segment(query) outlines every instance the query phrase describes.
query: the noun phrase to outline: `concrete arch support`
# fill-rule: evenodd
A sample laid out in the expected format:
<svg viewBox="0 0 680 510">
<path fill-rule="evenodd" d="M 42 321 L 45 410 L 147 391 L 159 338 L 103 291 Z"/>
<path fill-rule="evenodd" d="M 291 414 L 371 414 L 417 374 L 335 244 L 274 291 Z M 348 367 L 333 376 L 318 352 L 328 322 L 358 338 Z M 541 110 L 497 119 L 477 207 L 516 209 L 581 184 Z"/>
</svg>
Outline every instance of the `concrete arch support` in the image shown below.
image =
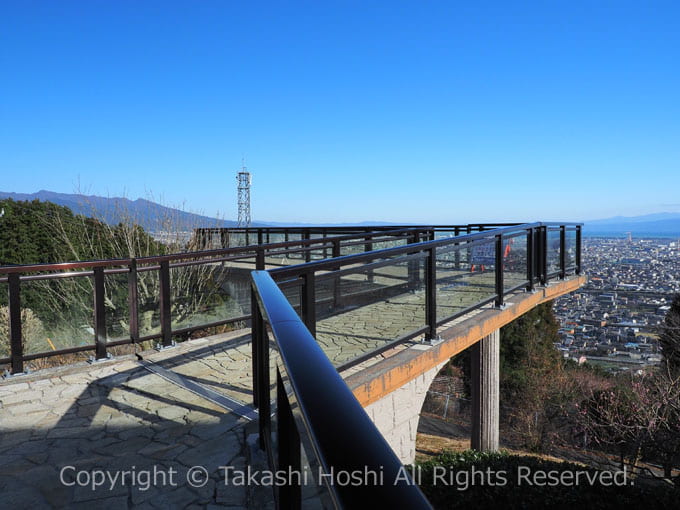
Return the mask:
<svg viewBox="0 0 680 510">
<path fill-rule="evenodd" d="M 471 348 L 471 382 L 472 404 L 472 427 L 471 448 L 481 451 L 497 451 L 499 446 L 499 392 L 500 366 L 500 332 L 496 330 L 475 344 Z"/>
<path fill-rule="evenodd" d="M 409 464 L 415 462 L 415 454 L 416 436 L 420 413 L 427 393 L 434 379 L 446 362 L 445 360 L 404 385 L 375 402 L 366 406 L 365 410 L 401 461 L 405 464 Z"/>
</svg>

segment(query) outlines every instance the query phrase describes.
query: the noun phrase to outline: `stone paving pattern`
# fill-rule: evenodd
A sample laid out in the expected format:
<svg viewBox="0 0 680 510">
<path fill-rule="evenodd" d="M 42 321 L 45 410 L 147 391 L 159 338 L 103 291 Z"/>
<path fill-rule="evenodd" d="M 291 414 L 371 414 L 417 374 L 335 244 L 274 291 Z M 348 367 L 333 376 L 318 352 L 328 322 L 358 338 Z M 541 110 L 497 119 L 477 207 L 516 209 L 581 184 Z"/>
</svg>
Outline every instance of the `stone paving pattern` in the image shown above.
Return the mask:
<svg viewBox="0 0 680 510">
<path fill-rule="evenodd" d="M 49 369 L 43 373 L 14 378 L 0 384 L 0 491 L 3 508 L 91 508 L 94 503 L 100 508 L 208 508 L 212 507 L 245 508 L 247 501 L 246 487 L 225 486 L 223 473 L 218 466 L 232 466 L 243 470 L 247 460 L 246 436 L 254 431 L 252 424 L 191 392 L 178 387 L 141 367 L 137 360 L 131 358 L 92 365 L 82 364 L 64 369 Z M 60 470 L 66 466 L 75 466 L 63 476 L 70 483 L 76 471 L 108 470 L 151 471 L 157 483 L 144 491 L 147 481 L 129 474 L 126 484 L 117 483 L 112 491 L 106 486 L 96 488 L 64 485 L 60 480 Z M 193 466 L 204 466 L 211 477 L 203 487 L 191 487 L 187 482 L 187 471 Z M 169 359 L 185 355 L 179 348 L 152 355 Z M 215 346 L 229 342 L 230 338 L 200 343 Z M 205 345 L 182 346 L 183 351 L 189 348 L 206 351 Z"/>
</svg>

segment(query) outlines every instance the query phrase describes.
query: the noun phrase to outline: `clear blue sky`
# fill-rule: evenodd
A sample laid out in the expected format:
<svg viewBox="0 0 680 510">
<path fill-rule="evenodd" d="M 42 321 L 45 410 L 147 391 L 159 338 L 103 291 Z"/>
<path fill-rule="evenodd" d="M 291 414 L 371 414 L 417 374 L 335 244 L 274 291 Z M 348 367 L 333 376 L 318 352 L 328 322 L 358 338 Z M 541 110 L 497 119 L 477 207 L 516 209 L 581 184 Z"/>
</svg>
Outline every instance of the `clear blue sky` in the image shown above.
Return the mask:
<svg viewBox="0 0 680 510">
<path fill-rule="evenodd" d="M 243 154 L 253 175 L 252 208 L 255 220 L 335 222 L 371 220 L 399 222 L 447 222 L 521 220 L 576 220 L 680 210 L 680 3 L 637 1 L 446 2 L 216 1 L 50 1 L 4 0 L 0 10 L 0 190 L 29 193 L 40 189 L 158 200 L 196 212 L 236 219 L 236 175 Z"/>
</svg>

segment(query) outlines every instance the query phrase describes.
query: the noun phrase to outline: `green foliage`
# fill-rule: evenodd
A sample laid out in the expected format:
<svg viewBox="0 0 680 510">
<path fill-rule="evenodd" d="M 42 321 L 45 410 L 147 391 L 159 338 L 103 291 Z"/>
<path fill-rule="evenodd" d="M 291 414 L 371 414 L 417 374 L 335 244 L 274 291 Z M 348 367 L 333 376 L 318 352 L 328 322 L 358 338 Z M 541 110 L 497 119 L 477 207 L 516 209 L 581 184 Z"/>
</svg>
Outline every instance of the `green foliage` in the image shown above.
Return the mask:
<svg viewBox="0 0 680 510">
<path fill-rule="evenodd" d="M 520 397 L 535 383 L 537 379 L 559 370 L 561 365 L 561 357 L 554 345 L 559 339 L 558 333 L 559 325 L 552 311 L 552 302 L 547 302 L 534 308 L 501 329 L 500 361 L 501 365 L 501 390 L 504 398 L 514 400 Z"/>
<path fill-rule="evenodd" d="M 167 251 L 162 243 L 157 242 L 139 226 L 133 223 L 120 223 L 114 226 L 109 225 L 97 219 L 73 214 L 69 208 L 37 200 L 31 201 L 0 200 L 0 207 L 6 211 L 0 221 L 0 261 L 1 265 L 55 263 L 69 261 L 118 258 L 131 256 L 160 255 Z M 132 238 L 137 245 L 146 245 L 146 252 L 130 255 L 129 250 Z"/>
<path fill-rule="evenodd" d="M 662 329 L 662 333 L 659 338 L 659 342 L 661 347 L 665 365 L 672 374 L 680 375 L 680 293 L 673 298 L 670 309 L 666 315 Z"/>
<path fill-rule="evenodd" d="M 587 509 L 650 508 L 668 509 L 677 508 L 680 493 L 661 485 L 632 485 L 633 479 L 620 473 L 613 484 L 611 476 L 589 467 L 567 462 L 557 462 L 529 456 L 511 455 L 505 452 L 478 452 L 470 450 L 460 453 L 446 452 L 415 467 L 415 478 L 423 492 L 436 509 L 454 509 L 459 508 L 492 509 L 569 508 L 579 505 Z M 549 474 L 541 479 L 543 472 Z"/>
<path fill-rule="evenodd" d="M 18 264 L 34 264 L 38 263 L 62 261 L 67 259 L 68 249 L 55 235 L 49 226 L 54 218 L 58 217 L 66 224 L 71 224 L 76 220 L 68 208 L 37 200 L 31 202 L 15 201 L 11 199 L 0 200 L 0 207 L 6 212 L 0 220 L 0 261 L 1 265 Z"/>
</svg>

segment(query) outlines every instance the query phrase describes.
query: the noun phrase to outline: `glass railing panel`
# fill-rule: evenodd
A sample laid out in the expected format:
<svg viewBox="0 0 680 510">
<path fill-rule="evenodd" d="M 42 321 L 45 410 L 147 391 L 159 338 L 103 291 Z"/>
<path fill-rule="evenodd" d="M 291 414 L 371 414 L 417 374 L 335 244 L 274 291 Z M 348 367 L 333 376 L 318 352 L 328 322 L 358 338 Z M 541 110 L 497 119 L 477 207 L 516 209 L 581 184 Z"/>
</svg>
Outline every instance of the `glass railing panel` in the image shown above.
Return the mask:
<svg viewBox="0 0 680 510">
<path fill-rule="evenodd" d="M 372 250 L 376 250 L 392 248 L 400 246 L 405 246 L 407 243 L 407 239 L 403 238 L 397 238 L 395 239 L 386 239 L 372 243 Z"/>
<path fill-rule="evenodd" d="M 264 241 L 269 244 L 282 243 L 285 241 L 285 234 L 283 233 L 275 232 L 271 232 L 269 233 L 265 233 L 264 236 Z"/>
<path fill-rule="evenodd" d="M 141 338 L 148 335 L 154 335 L 160 333 L 160 296 L 159 269 L 154 269 L 146 270 L 138 269 L 137 277 L 138 307 L 138 314 L 139 334 Z"/>
<path fill-rule="evenodd" d="M 128 272 L 123 273 L 111 274 L 104 274 L 106 338 L 108 342 L 130 339 L 130 322 L 128 282 Z"/>
<path fill-rule="evenodd" d="M 60 279 L 21 281 L 21 300 L 22 334 L 24 342 L 24 354 L 29 354 L 94 344 L 93 277 L 69 277 Z"/>
<path fill-rule="evenodd" d="M 437 321 L 443 320 L 495 295 L 495 279 L 494 266 L 495 258 L 494 241 L 489 241 L 459 244 L 457 248 L 453 246 L 446 246 L 437 249 L 436 279 Z"/>
<path fill-rule="evenodd" d="M 527 238 L 526 234 L 521 234 L 503 238 L 503 282 L 504 292 L 519 286 L 527 284 Z"/>
<path fill-rule="evenodd" d="M 365 241 L 357 239 L 358 240 L 350 240 L 342 242 L 340 248 L 340 256 L 353 255 L 361 253 L 372 250 L 370 241 Z M 368 249 L 365 248 L 368 246 Z"/>
<path fill-rule="evenodd" d="M 387 265 L 379 267 L 362 266 L 339 272 L 337 277 L 333 272 L 316 276 L 316 292 L 317 340 L 330 360 L 337 366 L 374 350 L 425 326 L 424 261 L 423 257 L 408 259 L 401 257 L 389 261 Z"/>
<path fill-rule="evenodd" d="M 310 261 L 322 260 L 328 258 L 332 257 L 332 250 L 329 246 L 328 248 L 318 248 L 309 250 L 310 254 Z"/>
<path fill-rule="evenodd" d="M 550 274 L 560 271 L 560 233 L 559 229 L 549 229 L 547 235 L 547 273 Z"/>
<path fill-rule="evenodd" d="M 305 436 L 305 431 L 298 429 L 301 439 L 301 464 L 300 473 L 302 474 L 301 507 L 304 510 L 322 510 L 335 508 L 333 504 L 327 487 L 323 480 L 320 479 L 319 474 L 323 473 L 320 463 L 315 455 L 309 438 Z"/>
<path fill-rule="evenodd" d="M 301 316 L 301 284 L 299 283 L 294 285 L 280 285 L 282 292 L 288 301 L 294 309 L 298 314 L 298 316 Z"/>
<path fill-rule="evenodd" d="M 229 247 L 241 247 L 246 245 L 245 233 L 237 232 L 229 232 L 228 236 L 229 238 Z"/>
<path fill-rule="evenodd" d="M 455 236 L 455 231 L 453 230 L 438 230 L 436 231 L 435 232 L 435 240 L 450 238 Z"/>
<path fill-rule="evenodd" d="M 565 234 L 566 250 L 566 258 L 565 269 L 574 268 L 576 263 L 576 230 L 567 230 Z"/>
<path fill-rule="evenodd" d="M 281 363 L 281 359 L 277 343 L 267 323 L 265 321 L 265 330 L 267 337 L 267 342 L 270 346 L 269 351 L 269 386 L 270 414 L 270 427 L 268 436 L 271 448 L 270 453 L 272 461 L 276 470 L 278 470 L 279 445 L 278 438 L 278 424 L 277 401 L 277 376 Z"/>
<path fill-rule="evenodd" d="M 243 269 L 218 262 L 207 262 L 202 264 L 174 266 L 170 268 L 171 310 L 172 330 L 194 327 L 225 320 L 231 319 L 250 314 L 250 296 L 249 273 L 247 268 Z"/>
</svg>

